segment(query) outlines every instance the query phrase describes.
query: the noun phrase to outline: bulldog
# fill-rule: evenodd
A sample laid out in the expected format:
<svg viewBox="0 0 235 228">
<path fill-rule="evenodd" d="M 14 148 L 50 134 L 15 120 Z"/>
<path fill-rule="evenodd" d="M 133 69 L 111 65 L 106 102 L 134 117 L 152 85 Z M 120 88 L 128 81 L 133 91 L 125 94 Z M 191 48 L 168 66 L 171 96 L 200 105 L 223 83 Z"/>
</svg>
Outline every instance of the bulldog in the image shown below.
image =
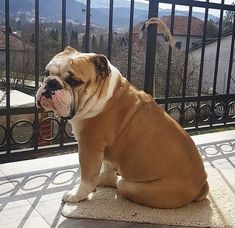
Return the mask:
<svg viewBox="0 0 235 228">
<path fill-rule="evenodd" d="M 160 107 L 151 96 L 137 89 L 124 78 L 116 67 L 111 64 L 104 55 L 89 53 L 82 53 L 70 47 L 66 47 L 63 51 L 53 57 L 46 67 L 46 76 L 37 93 L 37 105 L 47 111 L 53 111 L 58 115 L 67 119 L 71 123 L 74 135 L 78 143 L 80 170 L 80 183 L 75 185 L 73 189 L 64 194 L 63 201 L 73 203 L 85 200 L 91 192 L 95 191 L 97 186 L 109 186 L 117 188 L 118 193 L 130 200 L 143 205 L 156 208 L 176 208 L 184 206 L 194 201 L 200 201 L 206 198 L 208 191 L 207 175 L 200 155 L 193 141 L 183 128 Z"/>
</svg>

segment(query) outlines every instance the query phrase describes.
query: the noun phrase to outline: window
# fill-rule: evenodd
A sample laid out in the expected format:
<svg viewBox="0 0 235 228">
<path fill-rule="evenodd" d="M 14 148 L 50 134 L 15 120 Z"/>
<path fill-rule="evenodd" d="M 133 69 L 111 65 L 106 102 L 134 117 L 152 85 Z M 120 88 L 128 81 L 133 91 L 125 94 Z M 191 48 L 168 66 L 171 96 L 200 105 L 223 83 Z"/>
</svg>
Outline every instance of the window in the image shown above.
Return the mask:
<svg viewBox="0 0 235 228">
<path fill-rule="evenodd" d="M 175 47 L 179 49 L 181 49 L 181 42 L 176 42 Z"/>
</svg>

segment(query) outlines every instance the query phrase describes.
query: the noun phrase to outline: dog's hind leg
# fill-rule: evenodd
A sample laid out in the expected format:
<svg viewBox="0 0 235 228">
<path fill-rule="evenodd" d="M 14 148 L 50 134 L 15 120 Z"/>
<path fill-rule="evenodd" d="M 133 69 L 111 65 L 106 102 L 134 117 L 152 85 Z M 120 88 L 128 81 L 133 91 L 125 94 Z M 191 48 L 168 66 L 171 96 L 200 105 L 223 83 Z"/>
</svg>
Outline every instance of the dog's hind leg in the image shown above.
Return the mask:
<svg viewBox="0 0 235 228">
<path fill-rule="evenodd" d="M 196 197 L 195 201 L 200 201 L 204 200 L 207 196 L 209 191 L 209 186 L 207 181 L 206 181 L 197 197 Z"/>
<path fill-rule="evenodd" d="M 197 195 L 195 191 L 186 190 L 185 183 L 183 183 L 171 180 L 157 180 L 146 182 L 131 182 L 125 179 L 121 179 L 117 184 L 117 188 L 118 192 L 128 199 L 137 203 L 147 206 L 155 208 L 178 208 L 187 205 L 195 199 Z"/>
<path fill-rule="evenodd" d="M 110 162 L 104 161 L 103 160 L 102 166 L 102 170 L 100 174 L 98 182 L 98 186 L 105 186 L 112 187 L 116 188 L 117 186 L 117 178 L 116 171 L 114 167 Z"/>
</svg>

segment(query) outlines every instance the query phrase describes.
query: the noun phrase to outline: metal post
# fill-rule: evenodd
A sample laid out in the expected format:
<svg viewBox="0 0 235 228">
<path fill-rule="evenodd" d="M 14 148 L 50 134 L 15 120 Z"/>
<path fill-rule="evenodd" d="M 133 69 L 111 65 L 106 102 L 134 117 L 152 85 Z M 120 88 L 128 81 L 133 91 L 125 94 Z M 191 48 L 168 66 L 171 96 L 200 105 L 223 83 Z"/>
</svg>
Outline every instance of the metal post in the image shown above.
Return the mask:
<svg viewBox="0 0 235 228">
<path fill-rule="evenodd" d="M 153 88 L 154 80 L 155 63 L 156 49 L 156 44 L 157 30 L 157 26 L 155 25 L 151 25 L 148 27 L 147 34 L 147 42 L 146 55 L 145 72 L 144 91 L 150 94 L 150 95 L 154 95 L 153 92 L 154 86 Z M 154 17 L 158 17 L 158 5 L 159 1 L 157 0 L 150 0 L 149 3 L 149 13 L 148 18 Z"/>
</svg>

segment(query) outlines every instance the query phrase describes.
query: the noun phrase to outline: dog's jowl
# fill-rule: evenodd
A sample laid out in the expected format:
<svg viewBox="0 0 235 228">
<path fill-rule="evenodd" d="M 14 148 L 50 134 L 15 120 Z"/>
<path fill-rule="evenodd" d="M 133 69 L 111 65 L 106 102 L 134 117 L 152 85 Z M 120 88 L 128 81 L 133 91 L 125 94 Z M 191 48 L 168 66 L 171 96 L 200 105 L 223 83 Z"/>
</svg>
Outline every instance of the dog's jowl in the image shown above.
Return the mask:
<svg viewBox="0 0 235 228">
<path fill-rule="evenodd" d="M 72 126 L 73 132 L 79 144 L 79 158 L 81 174 L 81 182 L 63 196 L 63 200 L 67 202 L 78 202 L 87 198 L 88 194 L 95 190 L 96 186 L 111 186 L 117 188 L 118 192 L 128 199 L 137 203 L 156 208 L 174 208 L 181 207 L 195 201 L 200 201 L 206 198 L 208 191 L 207 175 L 205 171 L 201 157 L 193 141 L 180 125 L 169 116 L 155 101 L 151 96 L 142 91 L 138 90 L 123 77 L 117 68 L 110 63 L 105 56 L 92 53 L 82 53 L 70 47 L 66 47 L 64 51 L 53 57 L 46 67 L 47 76 L 37 93 L 37 105 L 48 111 L 53 111 L 58 115 L 69 120 Z M 121 178 L 116 178 L 118 173 Z"/>
</svg>

